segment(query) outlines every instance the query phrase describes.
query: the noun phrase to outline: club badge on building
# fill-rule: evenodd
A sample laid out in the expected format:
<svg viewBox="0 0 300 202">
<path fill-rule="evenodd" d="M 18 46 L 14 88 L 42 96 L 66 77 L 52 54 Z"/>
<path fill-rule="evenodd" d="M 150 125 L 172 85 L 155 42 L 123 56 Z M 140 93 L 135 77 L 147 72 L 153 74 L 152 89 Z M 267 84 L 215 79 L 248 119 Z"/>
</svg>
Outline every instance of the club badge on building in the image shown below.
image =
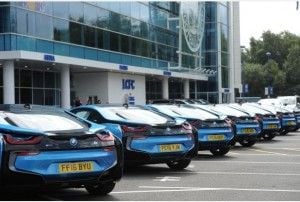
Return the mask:
<svg viewBox="0 0 300 202">
<path fill-rule="evenodd" d="M 205 2 L 198 2 L 194 1 L 196 2 L 181 2 L 181 14 L 182 26 L 187 45 L 192 52 L 197 52 L 201 46 L 202 40 L 204 34 L 205 20 Z"/>
</svg>

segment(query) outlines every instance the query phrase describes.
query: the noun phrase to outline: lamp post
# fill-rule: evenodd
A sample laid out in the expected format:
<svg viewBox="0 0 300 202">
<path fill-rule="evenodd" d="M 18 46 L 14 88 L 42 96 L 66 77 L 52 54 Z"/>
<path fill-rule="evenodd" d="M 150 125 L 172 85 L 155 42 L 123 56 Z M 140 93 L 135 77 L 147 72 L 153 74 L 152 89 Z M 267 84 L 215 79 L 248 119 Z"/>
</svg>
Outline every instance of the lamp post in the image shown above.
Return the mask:
<svg viewBox="0 0 300 202">
<path fill-rule="evenodd" d="M 268 78 L 269 87 L 268 85 L 268 98 L 270 98 L 270 94 L 271 82 L 272 84 L 271 79 L 272 79 L 270 75 L 269 74 L 267 78 Z M 266 52 L 267 60 L 268 63 L 272 54 L 270 52 Z"/>
<path fill-rule="evenodd" d="M 244 61 L 241 53 L 241 78 L 242 88 L 242 92 L 240 93 L 240 97 L 244 97 L 244 69 L 243 71 L 244 67 Z M 240 46 L 241 52 L 242 53 L 244 53 L 244 51 L 246 47 L 243 45 Z"/>
</svg>

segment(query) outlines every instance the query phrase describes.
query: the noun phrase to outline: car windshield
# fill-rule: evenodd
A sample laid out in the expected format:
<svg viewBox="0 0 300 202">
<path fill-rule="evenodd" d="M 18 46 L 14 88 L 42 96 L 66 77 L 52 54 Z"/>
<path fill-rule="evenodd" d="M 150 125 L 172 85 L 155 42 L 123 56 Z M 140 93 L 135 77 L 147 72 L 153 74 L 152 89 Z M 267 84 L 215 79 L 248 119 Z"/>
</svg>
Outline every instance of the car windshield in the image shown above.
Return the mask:
<svg viewBox="0 0 300 202">
<path fill-rule="evenodd" d="M 178 116 L 186 117 L 191 118 L 206 120 L 209 119 L 218 119 L 218 117 L 213 114 L 200 109 L 183 107 L 179 107 L 175 105 L 167 105 L 163 106 L 157 106 L 157 110 L 158 109 L 162 112 L 167 110 L 165 109 L 167 109 Z"/>
<path fill-rule="evenodd" d="M 75 119 L 66 116 L 55 114 L 50 114 L 52 113 L 47 114 L 29 113 L 13 113 L 7 112 L 5 113 L 6 117 L 5 119 L 10 120 L 7 122 L 11 122 L 17 126 L 24 128 L 33 129 L 34 129 L 46 132 L 55 131 L 63 131 L 76 130 L 83 129 L 84 125 Z"/>
<path fill-rule="evenodd" d="M 249 116 L 248 114 L 236 109 L 234 109 L 230 107 L 223 105 L 215 105 L 215 107 L 213 109 L 220 113 L 230 116 L 235 116 L 239 117 L 244 116 Z"/>
<path fill-rule="evenodd" d="M 152 124 L 163 124 L 167 122 L 168 120 L 166 117 L 162 116 L 148 110 L 137 107 L 131 107 L 127 108 L 123 107 L 105 107 L 101 108 L 101 113 L 106 119 L 111 120 L 126 120 L 134 122 Z"/>
</svg>

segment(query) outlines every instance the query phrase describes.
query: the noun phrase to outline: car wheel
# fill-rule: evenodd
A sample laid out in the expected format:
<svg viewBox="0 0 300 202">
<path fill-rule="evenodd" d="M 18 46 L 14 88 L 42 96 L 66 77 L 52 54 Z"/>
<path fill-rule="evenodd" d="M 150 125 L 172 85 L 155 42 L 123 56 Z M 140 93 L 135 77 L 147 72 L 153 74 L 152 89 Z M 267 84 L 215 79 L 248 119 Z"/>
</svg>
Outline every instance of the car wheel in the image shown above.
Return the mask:
<svg viewBox="0 0 300 202">
<path fill-rule="evenodd" d="M 230 144 L 233 148 L 236 144 L 236 141 L 234 140 L 233 139 L 230 143 Z"/>
<path fill-rule="evenodd" d="M 285 130 L 284 130 L 280 132 L 280 135 L 287 135 L 289 131 Z"/>
<path fill-rule="evenodd" d="M 230 147 L 221 147 L 223 148 L 211 149 L 210 151 L 213 155 L 218 156 L 222 156 L 228 153 L 230 149 Z"/>
<path fill-rule="evenodd" d="M 244 139 L 246 140 L 239 141 L 240 144 L 245 147 L 249 147 L 253 146 L 256 142 L 256 140 L 248 140 Z"/>
<path fill-rule="evenodd" d="M 168 167 L 174 170 L 182 170 L 184 169 L 190 164 L 191 160 L 191 159 L 183 159 L 185 160 L 173 161 L 167 163 Z"/>
<path fill-rule="evenodd" d="M 106 195 L 111 192 L 114 188 L 116 183 L 112 181 L 108 182 L 107 182 L 96 185 L 85 185 L 86 190 L 90 193 L 88 194 L 95 195 Z"/>
<path fill-rule="evenodd" d="M 272 140 L 275 136 L 277 134 L 273 133 L 267 133 L 263 135 L 263 139 L 266 140 Z"/>
</svg>

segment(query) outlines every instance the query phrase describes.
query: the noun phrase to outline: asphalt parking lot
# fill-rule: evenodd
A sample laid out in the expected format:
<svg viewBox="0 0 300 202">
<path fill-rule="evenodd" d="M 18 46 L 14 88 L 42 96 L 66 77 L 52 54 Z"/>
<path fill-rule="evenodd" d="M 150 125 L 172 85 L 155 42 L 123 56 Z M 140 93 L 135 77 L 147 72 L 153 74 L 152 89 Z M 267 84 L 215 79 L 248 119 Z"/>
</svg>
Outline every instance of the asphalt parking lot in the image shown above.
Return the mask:
<svg viewBox="0 0 300 202">
<path fill-rule="evenodd" d="M 23 194 L 15 196 L 6 196 L 4 200 L 83 200 L 87 201 L 98 200 L 107 200 L 112 201 L 117 200 L 136 201 L 156 200 L 165 201 L 183 201 L 188 200 L 192 201 L 211 200 L 215 201 L 220 200 L 270 200 L 274 201 L 281 200 L 288 201 L 300 199 L 300 131 L 296 131 L 285 136 L 277 136 L 271 141 L 261 141 L 250 148 L 243 148 L 238 144 L 224 157 L 215 158 L 209 152 L 203 151 L 199 151 L 199 155 L 195 158 L 187 169 L 183 171 L 171 171 L 167 166 L 162 164 L 138 167 L 125 170 L 124 177 L 116 186 L 113 192 L 104 197 L 99 197 L 91 196 L 83 189 L 68 189 L 59 191 L 47 192 L 32 196 Z"/>
</svg>

